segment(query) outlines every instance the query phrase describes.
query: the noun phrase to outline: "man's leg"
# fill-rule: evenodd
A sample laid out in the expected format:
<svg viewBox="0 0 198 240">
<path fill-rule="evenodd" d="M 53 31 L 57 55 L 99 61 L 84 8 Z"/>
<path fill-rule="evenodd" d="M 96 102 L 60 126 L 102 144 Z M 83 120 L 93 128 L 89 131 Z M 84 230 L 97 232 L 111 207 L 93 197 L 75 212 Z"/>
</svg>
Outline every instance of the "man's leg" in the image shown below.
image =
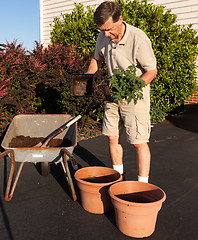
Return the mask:
<svg viewBox="0 0 198 240">
<path fill-rule="evenodd" d="M 123 149 L 121 143 L 120 145 L 119 137 L 115 136 L 110 136 L 108 137 L 109 139 L 109 144 L 111 159 L 112 160 L 113 168 L 122 174 L 123 174 Z"/>
<path fill-rule="evenodd" d="M 151 156 L 149 147 L 147 143 L 143 143 L 141 144 L 134 144 L 134 146 L 136 150 L 136 156 L 138 169 L 138 173 L 139 179 L 143 180 L 144 181 L 148 182 L 149 173 L 150 169 L 150 162 Z"/>
</svg>

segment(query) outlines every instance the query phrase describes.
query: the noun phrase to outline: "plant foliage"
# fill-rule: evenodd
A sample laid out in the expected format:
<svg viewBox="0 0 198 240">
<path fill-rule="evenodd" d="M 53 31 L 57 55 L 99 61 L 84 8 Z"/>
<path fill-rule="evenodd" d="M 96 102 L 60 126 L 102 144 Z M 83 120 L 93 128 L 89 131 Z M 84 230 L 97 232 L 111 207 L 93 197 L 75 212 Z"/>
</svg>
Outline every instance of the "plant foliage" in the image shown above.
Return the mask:
<svg viewBox="0 0 198 240">
<path fill-rule="evenodd" d="M 168 114 L 161 110 L 161 108 L 155 104 L 151 103 L 150 114 L 152 123 L 158 123 L 164 121 L 165 119 Z"/>
<path fill-rule="evenodd" d="M 88 6 L 86 11 L 84 11 L 84 8 L 82 4 L 76 4 L 75 2 L 75 7 L 72 12 L 71 14 L 62 14 L 62 18 L 55 18 L 54 21 L 53 28 L 51 32 L 51 40 L 52 44 L 56 44 L 59 43 L 67 45 L 73 45 L 77 46 L 77 51 L 82 54 L 86 54 L 88 49 L 90 52 L 94 52 L 95 44 L 99 31 L 93 20 L 93 17 L 94 9 Z"/>
<path fill-rule="evenodd" d="M 52 114 L 65 113 L 75 115 L 82 113 L 85 109 L 90 101 L 100 101 L 100 95 L 96 93 L 93 99 L 87 97 L 80 98 L 70 97 L 70 90 L 71 72 L 79 73 L 88 67 L 91 56 L 87 55 L 85 56 L 76 54 L 76 47 L 67 45 L 60 44 L 48 47 L 46 50 L 43 46 L 36 43 L 32 52 L 27 52 L 22 45 L 15 42 L 0 45 L 0 112 L 1 116 L 0 121 L 0 127 L 1 133 L 3 132 L 16 114 L 31 113 L 43 113 Z M 98 117 L 93 112 L 92 114 L 93 119 Z M 83 124 L 86 118 L 83 118 L 80 122 Z"/>
<path fill-rule="evenodd" d="M 114 100 L 116 101 L 120 100 L 120 102 L 123 98 L 127 100 L 128 104 L 129 103 L 133 100 L 136 105 L 137 101 L 142 99 L 143 97 L 143 88 L 145 85 L 145 81 L 140 78 L 141 77 L 136 76 L 136 68 L 134 65 L 130 65 L 127 70 L 123 72 L 119 69 L 118 68 L 114 70 L 114 74 L 110 79 L 110 87 L 112 91 L 111 93 Z"/>
<path fill-rule="evenodd" d="M 1 83 L 0 94 L 1 98 L 0 105 L 0 115 L 1 113 L 0 126 L 2 130 L 10 121 L 13 115 L 20 113 L 31 112 L 35 112 L 36 105 L 35 98 L 35 81 L 37 81 L 33 72 L 33 64 L 31 56 L 26 55 L 26 51 L 21 44 L 17 45 L 15 40 L 13 43 L 5 45 L 1 44 L 0 55 L 0 77 Z"/>
</svg>

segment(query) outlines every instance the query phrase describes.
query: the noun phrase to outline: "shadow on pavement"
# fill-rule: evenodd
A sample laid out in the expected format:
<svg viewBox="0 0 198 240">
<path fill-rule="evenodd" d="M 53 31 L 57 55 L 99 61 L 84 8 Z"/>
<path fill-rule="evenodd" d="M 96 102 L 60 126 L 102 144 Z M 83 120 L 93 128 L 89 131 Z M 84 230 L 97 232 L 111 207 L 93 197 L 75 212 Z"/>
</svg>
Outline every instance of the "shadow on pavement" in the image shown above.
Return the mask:
<svg viewBox="0 0 198 240">
<path fill-rule="evenodd" d="M 4 224 L 6 230 L 9 238 L 9 240 L 13 240 L 14 239 L 13 236 L 9 221 L 9 219 L 6 212 L 4 205 L 5 200 L 3 198 L 3 202 L 0 196 L 0 206 L 1 214 Z M 3 190 L 4 194 L 5 194 L 7 183 L 7 171 L 8 167 L 7 164 L 7 160 L 5 156 L 4 158 L 4 167 L 3 186 Z"/>
<path fill-rule="evenodd" d="M 9 240 L 13 240 L 14 239 L 13 236 L 9 221 L 8 217 L 5 210 L 3 202 L 1 199 L 1 196 L 0 198 L 0 205 L 1 213 L 5 227 L 6 228 L 9 239 Z"/>
<path fill-rule="evenodd" d="M 167 120 L 171 122 L 174 125 L 179 128 L 189 131 L 193 132 L 198 133 L 198 105 L 196 104 L 192 105 L 189 105 L 184 107 L 184 111 L 180 113 L 174 114 L 170 114 L 167 118 Z"/>
<path fill-rule="evenodd" d="M 115 213 L 114 209 L 113 209 L 109 212 L 104 214 L 106 218 L 110 221 L 110 223 L 116 227 L 118 229 L 116 224 Z"/>
<path fill-rule="evenodd" d="M 106 167 L 107 166 L 94 155 L 86 149 L 78 144 L 74 149 L 74 154 L 78 156 L 80 158 L 90 166 L 102 166 Z"/>
</svg>

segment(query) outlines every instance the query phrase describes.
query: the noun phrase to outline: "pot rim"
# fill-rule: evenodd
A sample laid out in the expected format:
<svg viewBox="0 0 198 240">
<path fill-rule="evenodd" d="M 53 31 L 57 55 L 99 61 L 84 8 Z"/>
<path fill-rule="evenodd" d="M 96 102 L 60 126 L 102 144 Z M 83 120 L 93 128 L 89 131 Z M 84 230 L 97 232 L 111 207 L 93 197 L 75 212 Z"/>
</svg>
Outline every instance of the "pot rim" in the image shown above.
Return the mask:
<svg viewBox="0 0 198 240">
<path fill-rule="evenodd" d="M 122 181 L 123 178 L 121 174 L 117 171 L 113 169 L 108 167 L 98 166 L 87 166 L 89 167 L 84 167 L 76 171 L 74 175 L 75 179 L 81 183 L 84 184 L 92 186 L 94 185 L 97 186 L 95 185 L 100 186 L 106 186 L 114 184 L 114 183 Z M 119 174 L 119 178 L 118 179 L 111 182 L 105 183 L 94 183 L 83 180 L 81 178 L 77 177 L 77 172 L 83 170 L 81 169 L 85 169 L 88 168 L 101 168 L 110 169 L 114 172 Z"/>
<path fill-rule="evenodd" d="M 127 182 L 136 182 L 136 183 L 139 181 L 124 181 L 116 183 L 109 187 L 108 192 L 112 199 L 117 201 L 121 203 L 126 205 L 137 206 L 150 206 L 155 205 L 161 203 L 163 203 L 166 199 L 166 193 L 159 187 L 155 185 L 149 183 L 145 183 L 141 182 L 143 184 L 149 184 L 150 186 L 154 186 L 155 188 L 160 190 L 163 194 L 163 197 L 160 199 L 154 202 L 146 203 L 140 203 L 127 201 L 117 197 L 113 194 L 111 193 L 111 189 L 117 184 L 125 184 Z"/>
</svg>

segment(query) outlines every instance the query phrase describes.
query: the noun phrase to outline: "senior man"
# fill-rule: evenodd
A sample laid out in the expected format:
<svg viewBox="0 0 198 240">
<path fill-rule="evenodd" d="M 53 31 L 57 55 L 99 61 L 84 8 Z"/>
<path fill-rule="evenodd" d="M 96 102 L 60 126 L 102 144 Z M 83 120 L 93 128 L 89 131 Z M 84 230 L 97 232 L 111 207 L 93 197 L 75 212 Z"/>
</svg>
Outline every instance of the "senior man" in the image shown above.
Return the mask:
<svg viewBox="0 0 198 240">
<path fill-rule="evenodd" d="M 106 102 L 103 121 L 102 132 L 104 135 L 108 136 L 111 159 L 112 159 L 113 168 L 122 174 L 124 173 L 123 166 L 123 149 L 120 140 L 120 135 L 123 128 L 125 129 L 128 142 L 134 146 L 136 150 L 136 155 L 138 170 L 138 181 L 148 182 L 149 176 L 151 155 L 148 144 L 150 136 L 150 83 L 155 77 L 157 73 L 156 62 L 151 43 L 146 34 L 141 30 L 124 22 L 122 18 L 120 6 L 117 2 L 109 1 L 105 1 L 98 6 L 94 14 L 94 21 L 97 25 L 100 31 L 101 31 L 98 36 L 94 55 L 90 62 L 90 64 L 87 72 L 92 74 L 98 71 L 101 62 L 104 58 L 108 68 L 109 76 L 112 76 L 114 68 L 118 68 L 122 71 L 125 71 L 132 63 L 136 68 L 136 75 L 141 77 L 145 82 L 146 85 L 143 89 L 143 99 L 139 100 L 135 105 L 133 100 L 128 104 L 126 100 L 115 102 Z"/>
</svg>

